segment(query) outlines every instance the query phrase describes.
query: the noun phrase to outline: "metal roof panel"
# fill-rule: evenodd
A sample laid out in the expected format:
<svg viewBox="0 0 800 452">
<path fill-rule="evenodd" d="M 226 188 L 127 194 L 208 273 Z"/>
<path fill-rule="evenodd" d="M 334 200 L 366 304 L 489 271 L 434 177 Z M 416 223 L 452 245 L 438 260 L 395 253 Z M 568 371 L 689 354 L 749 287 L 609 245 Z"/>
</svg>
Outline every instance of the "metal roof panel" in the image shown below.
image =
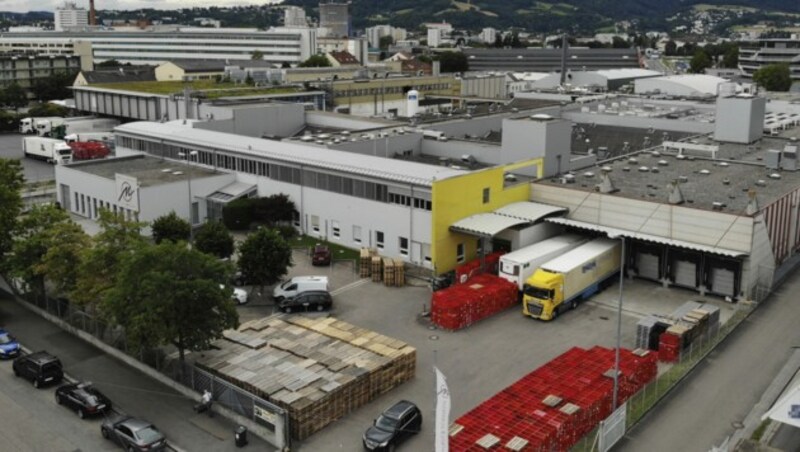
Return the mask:
<svg viewBox="0 0 800 452">
<path fill-rule="evenodd" d="M 449 227 L 453 231 L 482 236 L 491 237 L 508 228 L 521 224 L 527 223 L 529 221 L 492 213 L 481 213 L 467 217 L 456 222 Z"/>
</svg>

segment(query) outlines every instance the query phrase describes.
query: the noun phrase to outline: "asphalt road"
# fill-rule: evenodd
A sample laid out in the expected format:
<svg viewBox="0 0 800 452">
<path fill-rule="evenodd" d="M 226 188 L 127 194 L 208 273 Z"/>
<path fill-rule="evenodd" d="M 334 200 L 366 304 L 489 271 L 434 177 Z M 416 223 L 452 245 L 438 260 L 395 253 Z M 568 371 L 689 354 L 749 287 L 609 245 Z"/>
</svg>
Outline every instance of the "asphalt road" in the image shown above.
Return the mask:
<svg viewBox="0 0 800 452">
<path fill-rule="evenodd" d="M 0 417 L 2 424 L 0 431 L 0 450 L 24 452 L 50 451 L 54 452 L 97 451 L 107 451 L 118 450 L 115 446 L 100 435 L 100 426 L 102 418 L 80 420 L 76 414 L 65 408 L 57 405 L 54 399 L 54 386 L 36 390 L 28 380 L 18 378 L 13 375 L 11 361 L 0 362 Z"/>
<path fill-rule="evenodd" d="M 707 451 L 733 433 L 760 398 L 793 351 L 790 347 L 800 343 L 800 306 L 795 295 L 800 291 L 800 274 L 796 273 L 790 278 L 704 361 L 636 428 L 628 433 L 615 450 L 636 452 L 645 450 L 653 452 L 682 451 Z M 797 443 L 792 450 L 798 451 Z"/>
<path fill-rule="evenodd" d="M 22 141 L 23 135 L 14 133 L 15 134 L 0 134 L 0 158 L 9 158 L 21 160 L 23 165 L 25 179 L 29 182 L 50 180 L 54 180 L 54 169 L 53 165 L 43 161 L 25 158 L 22 149 Z"/>
</svg>

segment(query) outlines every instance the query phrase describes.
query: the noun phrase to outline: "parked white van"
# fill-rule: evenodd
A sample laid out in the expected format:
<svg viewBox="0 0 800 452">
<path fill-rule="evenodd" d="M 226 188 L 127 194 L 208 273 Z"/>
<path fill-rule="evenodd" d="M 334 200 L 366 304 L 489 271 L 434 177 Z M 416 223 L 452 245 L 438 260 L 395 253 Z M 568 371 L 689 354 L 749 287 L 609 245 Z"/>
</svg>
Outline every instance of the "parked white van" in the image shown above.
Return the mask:
<svg viewBox="0 0 800 452">
<path fill-rule="evenodd" d="M 327 276 L 298 276 L 285 281 L 274 288 L 273 295 L 274 300 L 279 301 L 284 299 L 293 297 L 302 292 L 314 290 L 329 291 L 329 281 Z"/>
</svg>

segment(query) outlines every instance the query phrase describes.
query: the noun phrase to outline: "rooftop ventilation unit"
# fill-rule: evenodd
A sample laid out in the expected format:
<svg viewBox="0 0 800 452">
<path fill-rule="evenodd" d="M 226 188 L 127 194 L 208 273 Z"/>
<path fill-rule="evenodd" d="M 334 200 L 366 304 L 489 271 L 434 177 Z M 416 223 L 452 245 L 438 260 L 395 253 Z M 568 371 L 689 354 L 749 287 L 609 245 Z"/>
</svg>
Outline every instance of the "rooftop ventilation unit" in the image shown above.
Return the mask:
<svg viewBox="0 0 800 452">
<path fill-rule="evenodd" d="M 630 172 L 631 168 L 627 166 L 624 166 L 622 169 L 623 172 Z"/>
<path fill-rule="evenodd" d="M 669 203 L 674 205 L 681 204 L 685 201 L 681 190 L 677 181 L 673 181 L 666 187 L 669 191 L 669 195 L 668 200 Z"/>
<path fill-rule="evenodd" d="M 570 184 L 575 183 L 575 176 L 571 174 L 567 174 L 560 178 L 560 183 L 565 184 Z"/>
<path fill-rule="evenodd" d="M 606 194 L 611 193 L 617 192 L 618 190 L 613 183 L 608 172 L 603 172 L 601 175 L 601 182 L 594 187 L 598 192 Z"/>
<path fill-rule="evenodd" d="M 704 175 L 709 175 L 712 173 L 709 170 L 705 169 L 699 171 L 699 174 Z"/>
<path fill-rule="evenodd" d="M 751 188 L 752 189 L 748 189 L 748 204 L 746 208 L 746 215 L 753 215 L 759 211 L 759 208 L 755 190 Z"/>
<path fill-rule="evenodd" d="M 718 165 L 719 167 L 723 167 L 723 168 L 731 166 L 728 164 L 730 163 L 724 162 L 719 162 Z"/>
<path fill-rule="evenodd" d="M 645 166 L 642 166 L 638 168 L 638 171 L 643 172 L 648 172 L 650 171 L 649 167 Z"/>
<path fill-rule="evenodd" d="M 660 160 L 656 163 L 661 166 L 666 166 L 668 165 L 668 161 L 664 160 Z"/>
<path fill-rule="evenodd" d="M 756 187 L 757 186 L 762 187 L 766 187 L 767 185 L 765 180 L 761 179 L 760 179 L 755 182 Z"/>
<path fill-rule="evenodd" d="M 678 181 L 681 183 L 685 183 L 689 180 L 687 176 L 679 176 Z"/>
<path fill-rule="evenodd" d="M 731 182 L 729 178 L 724 178 L 722 181 L 723 184 L 726 185 L 730 185 L 730 181 Z"/>
<path fill-rule="evenodd" d="M 588 171 L 590 172 L 585 172 L 584 171 L 583 176 L 589 178 L 593 178 L 595 175 L 595 173 Z"/>
<path fill-rule="evenodd" d="M 654 157 L 660 157 L 661 155 L 661 153 L 659 151 L 655 150 L 651 152 L 651 155 Z M 645 141 L 649 141 L 646 137 L 645 140 Z"/>
<path fill-rule="evenodd" d="M 712 202 L 712 210 L 719 211 L 724 210 L 722 209 L 726 206 L 724 203 L 718 202 L 714 201 L 716 202 Z"/>
<path fill-rule="evenodd" d="M 795 171 L 798 169 L 797 158 L 798 146 L 794 145 L 786 145 L 783 150 L 780 161 L 780 168 L 784 170 L 791 171 Z"/>
<path fill-rule="evenodd" d="M 605 172 L 609 172 L 613 171 L 613 168 L 610 166 L 606 165 L 606 166 L 601 167 L 601 171 Z"/>
<path fill-rule="evenodd" d="M 166 168 L 161 170 L 162 173 L 169 173 L 173 171 L 169 168 Z"/>
<path fill-rule="evenodd" d="M 628 159 L 628 163 L 634 164 L 638 163 L 638 159 L 632 157 Z"/>
<path fill-rule="evenodd" d="M 781 179 L 781 175 L 778 173 L 770 173 L 768 177 L 772 179 L 778 180 Z"/>
</svg>

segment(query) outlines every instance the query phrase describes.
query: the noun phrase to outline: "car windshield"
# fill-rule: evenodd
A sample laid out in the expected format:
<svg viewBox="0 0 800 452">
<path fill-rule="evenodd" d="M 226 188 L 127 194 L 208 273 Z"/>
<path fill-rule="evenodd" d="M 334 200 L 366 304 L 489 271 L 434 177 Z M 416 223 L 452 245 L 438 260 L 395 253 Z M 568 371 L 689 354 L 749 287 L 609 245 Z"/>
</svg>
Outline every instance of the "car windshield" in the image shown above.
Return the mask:
<svg viewBox="0 0 800 452">
<path fill-rule="evenodd" d="M 140 440 L 145 443 L 151 443 L 159 440 L 162 438 L 162 434 L 153 426 L 149 426 L 135 432 L 135 436 Z"/>
<path fill-rule="evenodd" d="M 389 431 L 394 431 L 398 425 L 398 421 L 397 419 L 381 415 L 376 421 L 376 427 L 382 430 Z"/>
<path fill-rule="evenodd" d="M 12 342 L 13 342 L 13 338 L 9 335 L 7 334 L 3 334 L 1 335 L 0 336 L 0 344 L 8 344 Z"/>
<path fill-rule="evenodd" d="M 292 280 L 288 280 L 284 282 L 280 285 L 280 288 L 285 289 L 292 283 Z"/>
<path fill-rule="evenodd" d="M 49 363 L 42 366 L 42 370 L 44 373 L 53 372 L 59 370 L 60 366 L 58 364 L 54 363 Z"/>
</svg>

